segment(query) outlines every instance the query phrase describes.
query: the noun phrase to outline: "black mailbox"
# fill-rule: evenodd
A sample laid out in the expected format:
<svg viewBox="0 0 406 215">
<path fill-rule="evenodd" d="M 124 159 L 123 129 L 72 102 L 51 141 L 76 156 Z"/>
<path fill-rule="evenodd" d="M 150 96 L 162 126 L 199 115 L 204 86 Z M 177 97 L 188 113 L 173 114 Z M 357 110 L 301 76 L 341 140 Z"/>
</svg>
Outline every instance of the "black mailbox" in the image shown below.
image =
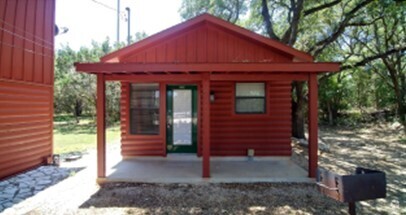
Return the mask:
<svg viewBox="0 0 406 215">
<path fill-rule="evenodd" d="M 318 169 L 317 179 L 317 183 L 320 192 L 336 200 L 343 202 L 353 203 L 353 202 L 386 197 L 386 177 L 384 172 L 380 171 L 357 167 L 354 175 L 338 175 L 325 170 Z"/>
</svg>

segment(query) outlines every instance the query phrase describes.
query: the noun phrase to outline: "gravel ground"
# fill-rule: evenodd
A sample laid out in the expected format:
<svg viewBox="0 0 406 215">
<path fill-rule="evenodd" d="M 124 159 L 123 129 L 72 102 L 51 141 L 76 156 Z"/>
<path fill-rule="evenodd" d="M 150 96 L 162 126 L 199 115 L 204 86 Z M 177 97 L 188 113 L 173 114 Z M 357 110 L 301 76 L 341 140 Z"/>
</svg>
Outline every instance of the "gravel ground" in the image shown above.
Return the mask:
<svg viewBox="0 0 406 215">
<path fill-rule="evenodd" d="M 160 184 L 139 184 L 116 183 L 105 185 L 85 203 L 80 207 L 87 212 L 91 211 L 96 213 L 109 214 L 114 213 L 116 208 L 121 208 L 120 213 L 124 212 L 127 214 L 346 214 L 346 205 L 341 204 L 320 195 L 313 185 L 293 184 L 273 184 L 267 183 L 245 184 L 203 184 L 199 185 L 179 184 L 166 185 Z"/>
<path fill-rule="evenodd" d="M 288 184 L 284 183 L 272 184 L 267 183 L 245 184 L 154 184 L 120 183 L 105 184 L 100 188 L 95 182 L 95 153 L 91 152 L 79 161 L 79 166 L 75 162 L 69 165 L 77 167 L 83 165 L 88 167 L 73 176 L 6 210 L 4 214 L 170 214 L 333 214 L 347 214 L 347 205 L 330 199 L 319 194 L 315 185 L 303 184 Z M 388 197 L 384 199 L 365 201 L 357 204 L 358 214 L 406 214 L 405 207 L 406 192 L 405 181 L 406 176 L 404 155 L 406 146 L 399 141 L 400 132 L 387 126 L 369 126 L 361 129 L 345 128 L 321 128 L 320 137 L 329 146 L 329 150 L 320 154 L 319 166 L 341 174 L 348 174 L 353 172 L 356 166 L 383 170 L 387 173 L 388 189 Z M 295 145 L 294 150 L 293 160 L 307 169 L 307 148 Z M 108 150 L 109 155 L 120 148 L 117 144 L 114 150 Z"/>
</svg>

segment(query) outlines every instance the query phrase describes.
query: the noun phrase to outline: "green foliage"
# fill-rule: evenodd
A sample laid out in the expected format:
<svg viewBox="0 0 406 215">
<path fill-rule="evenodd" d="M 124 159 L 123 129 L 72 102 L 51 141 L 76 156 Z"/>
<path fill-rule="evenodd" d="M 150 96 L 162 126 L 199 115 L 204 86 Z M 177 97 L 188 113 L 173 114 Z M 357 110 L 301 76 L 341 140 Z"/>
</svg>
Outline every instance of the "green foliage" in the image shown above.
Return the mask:
<svg viewBox="0 0 406 215">
<path fill-rule="evenodd" d="M 121 84 L 118 82 L 108 82 L 106 85 L 106 116 L 107 124 L 112 124 L 120 120 L 120 92 L 121 94 L 120 88 Z"/>
<path fill-rule="evenodd" d="M 180 14 L 183 19 L 189 19 L 201 14 L 205 13 L 209 13 L 228 21 L 235 23 L 235 22 L 239 21 L 240 16 L 244 16 L 248 8 L 245 0 L 208 0 L 204 1 L 198 0 L 194 0 L 192 1 L 183 1 L 182 6 L 180 10 Z"/>
<path fill-rule="evenodd" d="M 142 32 L 137 32 L 135 35 L 135 41 L 132 42 L 136 42 L 148 37 L 148 36 L 144 31 Z"/>
<path fill-rule="evenodd" d="M 57 124 L 61 122 L 71 122 L 75 121 L 75 119 L 72 115 L 64 114 L 57 114 L 59 115 L 54 115 L 53 121 L 55 125 L 56 124 Z"/>
<path fill-rule="evenodd" d="M 327 80 L 321 85 L 319 87 L 319 100 L 320 102 L 319 107 L 322 111 L 324 119 L 328 120 L 330 124 L 334 124 L 334 122 L 337 118 L 339 113 L 343 111 L 351 108 L 352 101 L 354 92 L 352 89 L 354 89 L 354 84 L 353 77 L 345 74 L 344 72 L 340 74 L 332 77 Z"/>
<path fill-rule="evenodd" d="M 95 62 L 99 61 L 99 58 L 116 49 L 124 45 L 122 44 L 117 44 L 113 47 L 110 43 L 109 39 L 108 39 L 102 43 L 92 42 L 91 47 L 83 47 L 78 51 L 72 50 L 69 46 L 65 46 L 58 50 L 56 54 L 55 65 L 55 74 L 54 101 L 55 111 L 57 114 L 68 113 L 74 115 L 78 123 L 81 115 L 86 114 L 95 115 L 96 95 L 96 76 L 87 74 L 75 72 L 74 62 Z M 120 87 L 120 83 L 107 83 L 106 88 L 106 110 L 107 120 L 109 124 L 119 120 L 119 107 Z"/>
<path fill-rule="evenodd" d="M 66 114 L 72 115 L 78 124 L 82 116 L 87 115 L 94 116 L 96 109 L 96 76 L 75 71 L 74 62 L 98 62 L 101 57 L 113 51 L 122 48 L 127 44 L 123 42 L 113 44 L 112 45 L 108 37 L 104 42 L 100 43 L 93 41 L 90 47 L 82 47 L 77 51 L 70 48 L 69 45 L 64 46 L 55 53 L 55 71 L 54 94 L 54 108 L 55 112 L 58 116 L 57 121 L 63 121 L 68 119 Z M 120 83 L 116 82 L 106 82 L 106 116 L 107 124 L 111 125 L 118 121 L 120 117 L 119 105 L 120 93 Z M 134 35 L 135 39 L 131 38 L 132 42 L 136 42 L 145 38 L 148 36 L 145 32 L 138 32 Z"/>
<path fill-rule="evenodd" d="M 367 108 L 369 107 L 373 107 L 375 99 L 377 98 L 369 95 L 374 95 L 375 91 L 376 90 L 372 87 L 374 82 L 375 75 L 370 71 L 364 71 L 354 68 L 356 69 L 353 69 L 357 72 L 353 72 L 351 76 L 352 76 L 354 84 L 354 89 L 352 89 L 353 93 L 354 93 L 353 98 L 354 99 L 352 103 L 362 112 Z"/>
</svg>

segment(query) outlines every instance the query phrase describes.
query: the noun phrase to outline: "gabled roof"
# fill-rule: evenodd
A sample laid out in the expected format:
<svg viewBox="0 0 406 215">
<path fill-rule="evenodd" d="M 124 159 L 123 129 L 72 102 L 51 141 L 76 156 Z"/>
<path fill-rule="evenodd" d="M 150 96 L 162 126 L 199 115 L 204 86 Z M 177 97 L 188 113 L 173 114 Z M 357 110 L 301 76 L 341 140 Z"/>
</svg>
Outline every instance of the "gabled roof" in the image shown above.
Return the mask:
<svg viewBox="0 0 406 215">
<path fill-rule="evenodd" d="M 228 30 L 236 34 L 249 38 L 258 42 L 270 48 L 278 50 L 289 55 L 293 57 L 294 61 L 299 61 L 306 62 L 313 61 L 313 57 L 306 53 L 298 50 L 272 39 L 265 37 L 226 21 L 206 13 L 196 17 L 174 26 L 160 32 L 145 39 L 111 53 L 106 55 L 101 58 L 101 62 L 119 62 L 121 57 L 125 56 L 131 53 L 158 42 L 166 38 L 177 34 L 182 32 L 183 30 L 191 28 L 193 26 L 201 24 L 205 22 L 213 24 L 220 27 Z"/>
</svg>

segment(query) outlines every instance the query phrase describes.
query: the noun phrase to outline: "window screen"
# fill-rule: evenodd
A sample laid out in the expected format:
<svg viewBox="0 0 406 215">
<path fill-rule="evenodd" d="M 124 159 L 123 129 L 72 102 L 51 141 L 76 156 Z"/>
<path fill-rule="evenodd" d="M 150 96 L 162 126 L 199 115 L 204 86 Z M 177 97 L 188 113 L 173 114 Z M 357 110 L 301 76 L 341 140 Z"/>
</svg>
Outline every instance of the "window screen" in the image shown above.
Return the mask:
<svg viewBox="0 0 406 215">
<path fill-rule="evenodd" d="M 235 109 L 236 113 L 265 113 L 265 83 L 236 83 Z"/>
<path fill-rule="evenodd" d="M 154 134 L 159 134 L 159 109 L 160 105 L 159 100 L 160 95 L 158 83 L 153 83 L 149 84 L 131 84 L 130 105 L 130 126 L 131 134 L 145 134 L 149 135 Z"/>
</svg>

